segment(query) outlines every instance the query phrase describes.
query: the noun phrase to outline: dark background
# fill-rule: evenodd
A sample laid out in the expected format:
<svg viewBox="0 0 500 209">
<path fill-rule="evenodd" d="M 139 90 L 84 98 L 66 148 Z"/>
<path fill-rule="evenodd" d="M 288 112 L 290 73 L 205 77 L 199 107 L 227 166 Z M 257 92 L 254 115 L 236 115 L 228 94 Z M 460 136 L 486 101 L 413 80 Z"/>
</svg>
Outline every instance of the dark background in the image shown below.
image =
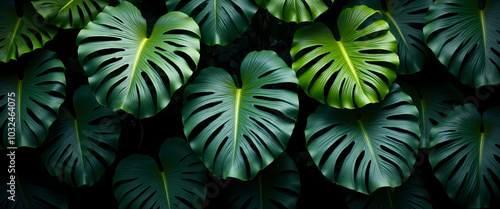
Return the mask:
<svg viewBox="0 0 500 209">
<path fill-rule="evenodd" d="M 85 186 L 74 188 L 58 182 L 57 178 L 49 176 L 53 184 L 57 184 L 70 193 L 70 208 L 117 208 L 112 182 L 116 165 L 124 158 L 134 153 L 147 154 L 156 158 L 160 146 L 166 138 L 177 136 L 184 138 L 181 116 L 183 87 L 175 93 L 171 102 L 166 108 L 153 117 L 140 120 L 129 114 L 119 111 L 118 115 L 121 120 L 122 131 L 116 159 L 101 180 L 91 187 Z M 274 50 L 290 67 L 292 62 L 290 51 L 294 33 L 297 29 L 311 23 L 288 23 L 280 20 L 269 14 L 267 10 L 261 9 L 255 14 L 248 29 L 242 36 L 226 46 L 213 46 L 201 45 L 201 57 L 198 68 L 189 81 L 195 78 L 200 69 L 210 66 L 220 67 L 235 73 L 244 57 L 251 51 L 258 50 Z M 298 91 L 300 106 L 298 120 L 286 151 L 294 160 L 299 170 L 301 182 L 301 191 L 296 208 L 347 208 L 346 199 L 346 189 L 331 182 L 323 176 L 319 169 L 315 165 L 306 150 L 304 132 L 307 118 L 316 108 L 320 103 L 310 98 L 299 88 Z M 500 87 L 473 89 L 460 83 L 435 59 L 431 59 L 422 71 L 413 75 L 399 76 L 397 80 L 415 80 L 424 83 L 432 79 L 448 80 L 454 84 L 456 88 L 464 94 L 464 103 L 471 102 L 476 103 L 480 113 L 489 107 L 500 105 L 499 98 Z M 83 70 L 78 62 L 76 40 L 79 30 L 60 30 L 55 38 L 46 44 L 45 48 L 56 51 L 59 59 L 63 61 L 66 67 L 67 84 L 66 97 L 71 98 L 74 91 L 81 85 L 88 83 Z M 449 198 L 440 182 L 433 176 L 431 167 L 428 161 L 428 150 L 420 150 L 415 168 L 423 171 L 424 177 L 434 208 L 456 208 L 460 207 Z M 40 159 L 38 149 L 20 148 L 17 152 L 16 159 L 17 173 L 24 173 L 29 175 L 48 176 L 47 172 Z M 155 20 L 167 12 L 164 0 L 154 0 L 142 1 L 134 1 L 151 27 Z M 208 176 L 209 181 L 215 183 L 220 186 L 209 188 L 206 208 L 225 208 L 225 186 Z M 323 22 L 334 31 L 337 16 L 346 4 L 346 0 L 336 0 L 327 12 L 321 15 L 315 22 Z M 72 104 L 65 100 L 64 107 L 71 109 Z M 7 165 L 6 158 L 2 156 L 3 161 L 1 165 Z M 0 152 L 5 157 L 5 151 Z"/>
</svg>

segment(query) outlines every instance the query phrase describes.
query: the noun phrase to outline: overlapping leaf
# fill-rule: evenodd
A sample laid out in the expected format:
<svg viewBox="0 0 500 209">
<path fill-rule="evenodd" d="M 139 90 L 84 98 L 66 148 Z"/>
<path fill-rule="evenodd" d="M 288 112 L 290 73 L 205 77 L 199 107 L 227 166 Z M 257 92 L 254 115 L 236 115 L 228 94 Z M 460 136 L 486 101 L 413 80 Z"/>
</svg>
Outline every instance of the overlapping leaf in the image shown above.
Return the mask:
<svg viewBox="0 0 500 209">
<path fill-rule="evenodd" d="M 119 208 L 156 208 L 160 209 L 183 208 L 202 208 L 206 192 L 205 184 L 206 180 L 206 170 L 199 158 L 194 154 L 189 146 L 184 139 L 178 138 L 172 138 L 166 140 L 161 147 L 159 153 L 159 165 L 151 156 L 136 154 L 128 157 L 121 161 L 117 167 L 113 182 L 115 189 L 115 197 L 119 204 Z"/>
<path fill-rule="evenodd" d="M 248 54 L 242 62 L 240 72 L 242 81 L 241 86 L 237 85 L 230 74 L 220 68 L 210 67 L 202 70 L 194 82 L 185 88 L 185 104 L 183 112 L 184 131 L 195 153 L 200 156 L 207 168 L 219 178 L 235 177 L 239 179 L 246 180 L 254 178 L 257 172 L 269 165 L 276 157 L 284 151 L 294 127 L 298 112 L 298 97 L 295 92 L 286 87 L 292 85 L 296 88 L 297 80 L 294 73 L 278 55 L 271 51 L 253 52 Z"/>
<path fill-rule="evenodd" d="M 14 2 L 14 0 L 2 0 L 0 3 L 0 62 L 8 62 L 11 60 L 17 60 L 21 55 L 43 47 L 46 42 L 52 40 L 57 32 L 56 28 L 53 28 L 47 25 L 46 21 L 35 11 L 31 4 L 27 4 L 22 7 L 23 14 L 22 16 L 18 16 Z"/>
<path fill-rule="evenodd" d="M 191 16 L 200 25 L 202 37 L 201 41 L 208 45 L 226 45 L 242 35 L 247 29 L 252 19 L 253 15 L 257 12 L 258 8 L 251 0 L 191 0 L 179 10 Z"/>
<path fill-rule="evenodd" d="M 449 196 L 461 205 L 471 208 L 485 208 L 498 201 L 500 197 L 500 186 L 499 182 L 500 176 L 500 107 L 494 107 L 487 110 L 481 115 L 476 109 L 473 104 L 470 103 L 463 106 L 458 106 L 441 122 L 431 130 L 431 147 L 435 150 L 430 153 L 429 160 L 435 175 L 445 188 Z"/>
<path fill-rule="evenodd" d="M 0 124 L 2 137 L 2 141 L 0 147 L 37 147 L 43 143 L 49 130 L 49 126 L 55 121 L 59 112 L 59 107 L 64 102 L 66 81 L 64 73 L 64 66 L 62 62 L 56 58 L 56 53 L 46 50 L 38 50 L 21 58 L 18 62 L 13 65 L 19 70 L 23 70 L 23 77 L 21 80 L 16 74 L 3 74 L 0 78 Z M 9 144 L 7 135 L 10 129 L 14 129 L 15 133 L 15 144 Z M 14 126 L 7 124 L 14 123 Z M 15 115 L 10 115 L 11 111 Z"/>
<path fill-rule="evenodd" d="M 335 39 L 332 32 L 323 23 L 318 23 L 299 29 L 295 34 L 291 51 L 292 58 L 295 60 L 292 67 L 296 72 L 302 89 L 313 98 L 321 102 L 337 108 L 345 108 L 352 109 L 365 106 L 366 104 L 380 102 L 389 91 L 390 86 L 396 77 L 396 73 L 399 63 L 398 57 L 395 53 L 396 49 L 396 40 L 389 31 L 389 25 L 381 17 L 381 13 L 362 5 L 345 9 L 340 13 L 337 24 L 340 35 L 340 41 Z"/>
<path fill-rule="evenodd" d="M 437 0 L 429 9 L 426 15 L 425 20 L 426 24 L 423 31 L 427 44 L 432 50 L 438 59 L 447 67 L 449 71 L 463 83 L 470 86 L 477 88 L 484 85 L 491 85 L 500 83 L 500 30 L 497 29 L 500 24 L 500 1 L 494 0 L 485 0 L 484 8 L 480 8 L 480 1 L 476 0 Z"/>
<path fill-rule="evenodd" d="M 109 4 L 109 0 L 40 0 L 34 1 L 32 3 L 37 12 L 43 16 L 44 18 L 48 20 L 50 24 L 60 27 L 64 29 L 75 28 L 75 29 L 82 28 L 89 22 L 94 19 L 99 12 Z"/>
<path fill-rule="evenodd" d="M 259 173 L 255 179 L 244 182 L 239 181 L 235 182 L 231 182 L 228 192 L 229 196 L 227 200 L 229 203 L 230 208 L 238 209 L 253 208 L 257 209 L 280 208 L 286 208 L 290 209 L 295 208 L 300 192 L 300 183 L 299 172 L 298 172 L 294 162 L 287 154 L 282 154 L 268 167 Z"/>
<path fill-rule="evenodd" d="M 51 127 L 41 158 L 50 174 L 73 186 L 92 185 L 98 181 L 106 171 L 107 167 L 114 161 L 116 154 L 120 132 L 120 122 L 116 114 L 109 109 L 100 105 L 96 100 L 89 86 L 85 85 L 78 88 L 73 97 L 73 103 L 76 119 L 66 108 L 61 108 L 61 114 Z"/>
<path fill-rule="evenodd" d="M 388 0 L 384 1 L 378 0 L 357 0 L 353 3 L 361 5 L 365 5 L 371 8 L 381 11 L 384 20 L 387 21 L 390 26 L 390 30 L 397 40 L 397 53 L 400 59 L 398 74 L 410 74 L 418 72 L 422 69 L 428 59 L 429 55 L 432 53 L 424 42 L 423 29 L 425 21 L 425 15 L 427 10 L 433 2 L 432 0 Z"/>
<path fill-rule="evenodd" d="M 307 148 L 317 166 L 328 179 L 350 189 L 366 194 L 370 194 L 381 187 L 396 187 L 409 177 L 412 168 L 415 161 L 419 142 L 420 132 L 417 121 L 418 115 L 418 110 L 412 103 L 411 98 L 400 90 L 399 85 L 394 84 L 385 100 L 378 104 L 372 104 L 360 109 L 358 116 L 355 110 L 336 109 L 328 106 L 320 106 L 308 119 L 305 134 L 307 142 Z"/>
<path fill-rule="evenodd" d="M 86 73 L 89 77 L 89 83 L 97 98 L 100 103 L 109 107 L 113 110 L 121 109 L 139 118 L 150 117 L 166 107 L 175 91 L 183 85 L 195 70 L 200 57 L 199 29 L 196 23 L 186 15 L 180 12 L 169 12 L 158 19 L 150 35 L 147 35 L 147 25 L 139 10 L 129 2 L 125 1 L 115 7 L 108 6 L 97 16 L 95 21 L 91 22 L 79 33 L 77 38 L 79 59 Z"/>
<path fill-rule="evenodd" d="M 312 21 L 316 18 L 323 13 L 328 10 L 328 7 L 323 0 L 256 0 L 256 3 L 265 8 L 268 9 L 271 14 L 277 18 L 284 20 L 288 22 L 298 22 L 296 23 L 304 22 L 308 22 Z M 335 0 L 329 0 L 333 3 Z"/>
</svg>

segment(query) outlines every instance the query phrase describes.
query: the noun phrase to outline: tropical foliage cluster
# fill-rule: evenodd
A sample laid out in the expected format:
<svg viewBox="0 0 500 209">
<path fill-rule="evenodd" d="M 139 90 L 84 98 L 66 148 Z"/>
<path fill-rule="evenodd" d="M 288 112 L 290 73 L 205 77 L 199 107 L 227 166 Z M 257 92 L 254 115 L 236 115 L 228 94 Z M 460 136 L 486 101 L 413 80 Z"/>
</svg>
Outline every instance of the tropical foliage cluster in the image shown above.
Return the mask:
<svg viewBox="0 0 500 209">
<path fill-rule="evenodd" d="M 475 208 L 499 207 L 500 201 L 500 1 L 494 0 L 155 0 L 6 0 L 0 2 L 0 150 L 5 167 L 15 162 L 15 202 L 8 199 L 10 172 L 1 172 L 0 208 L 88 208 L 104 204 L 109 208 L 313 208 L 327 205 L 347 208 L 429 208 L 452 207 Z M 17 153 L 15 161 L 4 157 L 13 150 Z"/>
</svg>

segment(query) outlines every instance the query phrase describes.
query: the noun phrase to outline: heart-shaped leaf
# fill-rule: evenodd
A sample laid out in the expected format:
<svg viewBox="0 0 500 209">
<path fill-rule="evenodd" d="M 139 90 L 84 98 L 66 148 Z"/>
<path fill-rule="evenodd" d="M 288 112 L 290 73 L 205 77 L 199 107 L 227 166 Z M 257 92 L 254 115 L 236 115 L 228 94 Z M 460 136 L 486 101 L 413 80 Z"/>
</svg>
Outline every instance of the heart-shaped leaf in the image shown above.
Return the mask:
<svg viewBox="0 0 500 209">
<path fill-rule="evenodd" d="M 421 171 L 417 169 L 417 172 L 413 173 L 401 186 L 394 189 L 390 188 L 381 188 L 377 190 L 370 196 L 353 191 L 348 191 L 347 198 L 347 203 L 350 209 L 371 209 L 386 208 L 390 209 L 403 208 L 408 208 L 431 209 L 432 207 L 430 196 L 425 186 Z"/>
<path fill-rule="evenodd" d="M 247 29 L 252 19 L 253 15 L 257 12 L 258 8 L 251 0 L 191 0 L 179 10 L 191 16 L 200 25 L 201 31 L 201 41 L 208 45 L 226 45 L 242 35 Z"/>
<path fill-rule="evenodd" d="M 8 62 L 12 59 L 17 60 L 21 55 L 43 47 L 46 42 L 52 40 L 57 32 L 56 28 L 53 28 L 47 25 L 46 21 L 35 11 L 31 4 L 27 4 L 22 8 L 23 14 L 22 16 L 18 16 L 15 5 L 14 0 L 2 0 L 0 3 L 0 62 Z"/>
<path fill-rule="evenodd" d="M 423 29 L 425 21 L 425 15 L 428 9 L 433 2 L 432 0 L 384 0 L 356 0 L 353 4 L 365 5 L 369 7 L 380 11 L 384 20 L 387 21 L 390 26 L 390 30 L 397 40 L 397 49 L 396 53 L 399 55 L 400 63 L 398 71 L 398 74 L 410 74 L 418 72 L 423 68 L 430 54 L 432 53 L 424 42 Z"/>
<path fill-rule="evenodd" d="M 186 15 L 180 12 L 169 12 L 158 19 L 149 37 L 147 33 L 147 25 L 139 10 L 129 2 L 124 1 L 116 7 L 108 6 L 97 16 L 95 21 L 91 22 L 79 33 L 77 38 L 79 59 L 86 73 L 89 77 L 89 83 L 97 98 L 100 103 L 109 107 L 114 111 L 121 109 L 139 118 L 150 117 L 166 107 L 170 101 L 173 93 L 185 83 L 195 69 L 200 56 L 199 29 L 196 23 Z"/>
<path fill-rule="evenodd" d="M 308 22 L 312 21 L 316 18 L 323 13 L 328 10 L 328 7 L 324 1 L 325 0 L 256 0 L 256 3 L 265 8 L 268 9 L 271 14 L 277 18 L 284 20 L 288 22 L 294 22 L 298 23 L 303 22 Z M 333 3 L 335 0 L 329 0 Z"/>
<path fill-rule="evenodd" d="M 64 29 L 74 28 L 75 29 L 82 28 L 89 22 L 95 18 L 98 13 L 102 11 L 102 9 L 108 5 L 109 0 L 40 0 L 31 2 L 38 13 L 42 15 L 46 19 L 48 19 L 50 24 L 57 26 Z"/>
<path fill-rule="evenodd" d="M 185 104 L 183 112 L 184 131 L 195 153 L 200 156 L 207 168 L 219 178 L 235 177 L 239 179 L 246 180 L 254 178 L 257 172 L 269 165 L 276 157 L 284 151 L 294 127 L 298 112 L 298 97 L 296 93 L 285 86 L 292 84 L 296 89 L 297 81 L 294 73 L 276 53 L 271 51 L 254 52 L 248 54 L 242 62 L 240 71 L 241 77 L 241 87 L 234 82 L 232 76 L 223 69 L 212 67 L 202 70 L 193 83 L 187 86 L 185 90 Z"/>
<path fill-rule="evenodd" d="M 290 209 L 295 208 L 300 192 L 300 182 L 299 173 L 293 160 L 286 154 L 282 154 L 271 164 L 267 168 L 263 170 L 252 180 L 243 182 L 238 180 L 232 181 L 228 189 L 227 188 L 229 196 L 227 200 L 230 204 L 230 208 L 238 209 L 247 208 L 263 209 L 274 208 L 286 208 Z"/>
<path fill-rule="evenodd" d="M 51 127 L 41 158 L 50 174 L 60 179 L 73 186 L 92 185 L 99 180 L 106 171 L 107 167 L 114 161 L 118 145 L 118 141 L 120 133 L 120 122 L 116 114 L 109 109 L 100 105 L 96 100 L 89 86 L 85 85 L 78 88 L 73 97 L 73 103 L 76 119 L 66 108 L 61 108 L 61 114 Z"/>
<path fill-rule="evenodd" d="M 500 24 L 500 1 L 494 0 L 487 0 L 483 1 L 473 0 L 436 0 L 427 13 L 425 19 L 426 24 L 423 30 L 427 44 L 432 50 L 438 59 L 447 67 L 449 71 L 463 83 L 470 86 L 477 88 L 484 85 L 491 85 L 500 83 L 500 30 L 497 29 Z M 481 6 L 480 2 L 484 2 L 484 8 L 480 8 Z"/>
<path fill-rule="evenodd" d="M 416 158 L 420 134 L 418 123 L 418 110 L 412 103 L 411 97 L 403 93 L 399 85 L 394 84 L 385 100 L 378 104 L 372 104 L 359 109 L 359 113 L 355 110 L 336 109 L 328 106 L 321 106 L 308 118 L 305 133 L 308 150 L 317 166 L 328 179 L 350 189 L 366 194 L 370 194 L 381 187 L 395 187 L 400 186 L 402 182 L 408 178 Z"/>
<path fill-rule="evenodd" d="M 318 23 L 304 27 L 296 31 L 293 41 L 291 52 L 292 57 L 295 61 L 291 67 L 296 71 L 302 89 L 313 98 L 321 102 L 337 108 L 345 108 L 352 109 L 381 101 L 386 96 L 393 81 L 396 77 L 396 73 L 399 63 L 398 57 L 395 53 L 397 47 L 395 38 L 389 31 L 389 25 L 381 17 L 380 13 L 363 5 L 345 9 L 340 13 L 337 24 L 340 35 L 340 41 L 335 39 L 332 32 L 323 23 Z M 378 19 L 373 22 L 369 22 L 372 19 Z"/>
<path fill-rule="evenodd" d="M 434 173 L 438 180 L 442 183 L 450 197 L 455 200 L 461 205 L 471 208 L 485 208 L 498 201 L 500 197 L 500 119 L 500 107 L 494 107 L 487 110 L 481 115 L 476 109 L 473 104 L 470 103 L 463 106 L 458 106 L 441 122 L 436 126 L 431 129 L 431 149 L 433 149 L 429 156 L 429 161 L 433 168 Z"/>
<path fill-rule="evenodd" d="M 37 147 L 43 143 L 49 130 L 49 126 L 55 121 L 59 112 L 59 107 L 64 102 L 66 81 L 64 73 L 64 66 L 62 62 L 56 58 L 56 53 L 46 50 L 38 50 L 23 57 L 13 65 L 16 69 L 10 71 L 23 70 L 23 78 L 19 79 L 18 75 L 5 73 L 0 78 L 0 123 L 2 138 L 0 148 L 5 147 Z M 13 128 L 15 132 L 15 144 L 9 144 L 7 135 Z"/>
<path fill-rule="evenodd" d="M 199 158 L 194 154 L 189 146 L 184 139 L 178 138 L 172 138 L 166 140 L 161 147 L 159 153 L 159 165 L 151 156 L 136 154 L 128 157 L 121 161 L 117 166 L 113 182 L 115 189 L 115 197 L 119 204 L 119 208 L 157 208 L 161 209 L 180 208 L 202 208 L 206 192 L 204 185 L 206 181 L 206 170 Z"/>
</svg>

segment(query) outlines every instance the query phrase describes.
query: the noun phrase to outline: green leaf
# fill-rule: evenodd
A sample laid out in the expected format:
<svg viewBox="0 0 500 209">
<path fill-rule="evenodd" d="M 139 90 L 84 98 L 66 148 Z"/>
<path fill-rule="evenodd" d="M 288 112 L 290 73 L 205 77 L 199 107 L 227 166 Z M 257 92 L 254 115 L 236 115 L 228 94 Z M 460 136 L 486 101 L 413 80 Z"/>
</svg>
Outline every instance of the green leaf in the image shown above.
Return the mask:
<svg viewBox="0 0 500 209">
<path fill-rule="evenodd" d="M 477 111 L 473 105 L 469 103 L 463 106 L 458 106 L 441 122 L 431 130 L 431 146 L 434 150 L 430 153 L 429 160 L 435 175 L 445 188 L 449 196 L 461 205 L 471 208 L 486 208 L 491 204 L 498 201 L 500 197 L 500 187 L 499 183 L 500 173 L 500 107 L 494 107 L 487 110 L 482 115 Z"/>
<path fill-rule="evenodd" d="M 73 104 L 76 117 L 75 119 L 66 108 L 61 108 L 61 114 L 51 127 L 41 158 L 50 174 L 60 179 L 73 186 L 92 185 L 98 181 L 106 171 L 107 167 L 113 163 L 118 145 L 118 141 L 120 134 L 120 122 L 116 114 L 109 109 L 100 105 L 96 100 L 88 85 L 78 87 L 73 97 Z"/>
<path fill-rule="evenodd" d="M 166 107 L 170 101 L 173 93 L 185 83 L 196 68 L 200 56 L 199 29 L 196 23 L 186 15 L 180 12 L 171 12 L 159 18 L 154 27 L 150 36 L 146 34 L 147 28 L 146 21 L 141 15 L 140 11 L 130 3 L 126 1 L 115 7 L 108 6 L 97 16 L 95 21 L 89 23 L 78 35 L 77 39 L 79 60 L 89 78 L 89 83 L 97 98 L 100 103 L 109 107 L 114 111 L 121 109 L 139 118 L 150 117 Z"/>
<path fill-rule="evenodd" d="M 49 126 L 56 120 L 60 105 L 64 102 L 66 81 L 64 73 L 64 66 L 62 62 L 56 58 L 56 53 L 46 50 L 39 50 L 22 57 L 18 62 L 13 65 L 17 69 L 11 71 L 23 70 L 23 78 L 21 79 L 16 75 L 5 73 L 0 78 L 0 127 L 2 127 L 2 140 L 0 147 L 37 147 L 43 143 L 49 130 Z M 8 137 L 4 137 L 10 132 L 9 128 L 15 128 L 15 145 L 9 144 Z M 14 93 L 11 98 L 7 95 Z M 12 125 L 7 125 L 10 123 L 15 123 Z M 12 122 L 9 118 L 13 118 Z"/>
<path fill-rule="evenodd" d="M 227 188 L 229 196 L 227 200 L 230 204 L 230 208 L 238 209 L 247 208 L 261 209 L 276 208 L 286 208 L 290 209 L 295 208 L 300 192 L 300 182 L 299 173 L 293 160 L 286 154 L 282 154 L 269 166 L 258 174 L 253 180 L 247 181 L 241 181 L 235 180 L 236 182 L 232 181 L 228 189 Z"/>
<path fill-rule="evenodd" d="M 57 32 L 56 28 L 49 27 L 41 16 L 37 13 L 30 4 L 23 5 L 23 16 L 19 17 L 16 12 L 16 8 L 13 0 L 2 0 L 0 3 L 0 62 L 8 62 L 12 59 L 17 60 L 21 55 L 43 47 L 46 42 L 52 40 Z"/>
<path fill-rule="evenodd" d="M 384 1 L 378 0 L 356 0 L 353 4 L 365 5 L 374 9 L 380 10 L 383 18 L 390 26 L 390 30 L 397 40 L 397 49 L 396 53 L 399 55 L 400 63 L 398 71 L 398 74 L 412 74 L 418 72 L 423 68 L 431 53 L 432 53 L 424 42 L 423 29 L 427 10 L 433 2 L 432 0 L 388 0 Z"/>
<path fill-rule="evenodd" d="M 296 72 L 302 89 L 313 98 L 332 107 L 352 109 L 381 101 L 389 91 L 391 85 L 396 76 L 396 71 L 399 64 L 398 56 L 394 53 L 396 49 L 396 40 L 389 31 L 389 24 L 380 18 L 380 13 L 365 6 L 357 6 L 345 9 L 340 13 L 337 23 L 341 39 L 337 42 L 331 31 L 323 23 L 318 23 L 301 28 L 295 34 L 290 55 L 295 60 L 292 67 Z M 373 22 L 373 18 L 379 18 Z"/>
<path fill-rule="evenodd" d="M 322 172 L 329 180 L 347 188 L 366 194 L 372 193 L 380 187 L 399 187 L 403 181 L 408 178 L 415 161 L 419 142 L 420 132 L 417 121 L 418 109 L 413 105 L 410 97 L 401 91 L 400 85 L 394 84 L 385 100 L 378 104 L 369 105 L 359 109 L 359 113 L 354 110 L 337 109 L 327 106 L 321 106 L 308 118 L 305 133 L 308 151 L 316 164 Z"/>
<path fill-rule="evenodd" d="M 500 31 L 497 29 L 500 24 L 500 1 L 492 0 L 485 0 L 485 5 L 483 9 L 478 8 L 481 1 L 475 0 L 437 0 L 429 9 L 425 18 L 425 26 L 423 31 L 427 44 L 432 50 L 438 59 L 447 67 L 449 71 L 463 83 L 472 87 L 477 88 L 484 85 L 491 85 L 500 83 L 500 45 Z"/>
<path fill-rule="evenodd" d="M 38 13 L 42 15 L 46 19 L 48 19 L 50 24 L 57 26 L 64 29 L 69 29 L 71 28 L 76 29 L 83 28 L 89 22 L 93 20 L 101 10 L 109 4 L 109 0 L 39 0 L 31 2 Z"/>
<path fill-rule="evenodd" d="M 184 139 L 178 138 L 166 139 L 159 151 L 159 165 L 151 156 L 135 154 L 128 157 L 121 161 L 117 166 L 113 182 L 115 189 L 115 197 L 119 204 L 119 208 L 157 208 L 162 209 L 169 208 L 202 208 L 206 193 L 205 185 L 206 179 L 206 170 L 198 157 L 194 154 L 189 146 Z"/>
<path fill-rule="evenodd" d="M 324 0 L 256 0 L 256 3 L 263 7 L 263 8 L 268 9 L 271 14 L 277 18 L 289 22 L 294 22 L 298 23 L 303 22 L 311 22 L 323 13 L 328 10 L 328 6 L 325 4 Z M 335 0 L 329 0 L 333 3 Z"/>
<path fill-rule="evenodd" d="M 296 88 L 297 80 L 294 73 L 274 51 L 255 51 L 248 54 L 242 62 L 240 71 L 241 77 L 241 88 L 233 81 L 233 77 L 223 69 L 212 67 L 202 70 L 193 83 L 187 86 L 184 93 L 185 101 L 183 112 L 184 131 L 195 153 L 200 156 L 205 165 L 218 178 L 234 177 L 243 180 L 248 180 L 254 178 L 257 172 L 269 165 L 277 156 L 283 152 L 293 131 L 298 112 L 298 98 L 297 93 L 285 87 L 291 83 Z"/>
<path fill-rule="evenodd" d="M 251 0 L 191 0 L 179 10 L 193 17 L 196 22 L 200 24 L 202 37 L 201 41 L 208 45 L 226 45 L 242 35 L 247 29 L 252 19 L 253 15 L 257 12 L 258 8 Z"/>
<path fill-rule="evenodd" d="M 366 195 L 352 191 L 348 191 L 347 196 L 347 203 L 350 209 L 369 209 L 386 208 L 390 209 L 405 208 L 409 208 L 430 209 L 432 206 L 429 194 L 425 187 L 425 183 L 421 171 L 417 170 L 418 172 L 412 174 L 407 181 L 404 182 L 401 186 L 394 189 L 388 188 L 381 188 L 377 190 L 371 195 Z"/>
<path fill-rule="evenodd" d="M 412 97 L 413 102 L 419 111 L 419 123 L 421 134 L 419 148 L 429 148 L 430 138 L 430 129 L 443 120 L 446 114 L 450 112 L 456 104 L 463 102 L 463 95 L 448 81 L 444 80 L 440 79 L 430 79 L 423 83 L 419 80 L 413 80 L 399 83 L 404 92 Z"/>
<path fill-rule="evenodd" d="M 0 178 L 0 202 L 0 208 L 5 209 L 40 209 L 69 208 L 70 194 L 56 179 L 51 178 L 46 172 L 41 173 L 36 167 L 16 164 L 16 173 L 14 175 L 15 194 L 14 201 L 9 200 L 11 186 L 9 185 L 11 180 L 11 175 L 7 175 L 2 174 Z M 21 152 L 21 149 L 17 149 L 15 154 L 18 155 L 29 154 L 26 152 Z M 2 158 L 10 158 L 6 157 L 2 152 Z M 7 174 L 7 169 L 3 171 Z M 16 159 L 20 164 L 19 159 Z"/>
</svg>

